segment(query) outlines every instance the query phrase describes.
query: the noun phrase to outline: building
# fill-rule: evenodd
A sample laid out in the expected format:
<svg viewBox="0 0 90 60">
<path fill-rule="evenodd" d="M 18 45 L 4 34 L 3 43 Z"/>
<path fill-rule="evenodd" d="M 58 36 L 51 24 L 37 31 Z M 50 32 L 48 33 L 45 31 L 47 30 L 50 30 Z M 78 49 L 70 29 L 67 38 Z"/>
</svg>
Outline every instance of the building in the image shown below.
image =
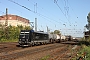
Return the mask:
<svg viewBox="0 0 90 60">
<path fill-rule="evenodd" d="M 30 21 L 28 19 L 15 15 L 8 14 L 7 17 L 8 15 L 8 26 L 12 25 L 10 26 L 16 26 L 20 25 L 21 27 L 21 25 L 25 27 L 26 26 L 30 26 Z M 0 16 L 0 24 L 5 25 L 6 15 L 2 15 L 4 16 Z"/>
<path fill-rule="evenodd" d="M 84 34 L 85 39 L 88 39 L 90 36 L 90 31 L 85 31 Z"/>
</svg>

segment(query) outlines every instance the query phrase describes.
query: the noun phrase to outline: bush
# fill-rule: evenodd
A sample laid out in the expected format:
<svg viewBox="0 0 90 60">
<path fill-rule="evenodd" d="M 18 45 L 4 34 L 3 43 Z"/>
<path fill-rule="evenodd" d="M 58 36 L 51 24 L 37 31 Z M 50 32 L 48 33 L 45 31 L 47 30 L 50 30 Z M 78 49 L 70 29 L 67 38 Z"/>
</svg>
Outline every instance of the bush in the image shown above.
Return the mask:
<svg viewBox="0 0 90 60">
<path fill-rule="evenodd" d="M 90 42 L 90 35 L 89 38 L 88 37 L 87 42 Z"/>
<path fill-rule="evenodd" d="M 8 26 L 8 32 L 7 30 L 8 33 L 6 38 L 5 35 L 6 37 L 5 32 L 5 28 L 2 27 L 4 26 L 0 26 L 1 27 L 0 30 L 0 42 L 16 42 L 18 40 L 20 32 L 22 29 L 26 30 L 30 30 L 30 27 L 28 26 L 26 27 L 20 26 L 14 27 L 16 26 Z"/>
</svg>

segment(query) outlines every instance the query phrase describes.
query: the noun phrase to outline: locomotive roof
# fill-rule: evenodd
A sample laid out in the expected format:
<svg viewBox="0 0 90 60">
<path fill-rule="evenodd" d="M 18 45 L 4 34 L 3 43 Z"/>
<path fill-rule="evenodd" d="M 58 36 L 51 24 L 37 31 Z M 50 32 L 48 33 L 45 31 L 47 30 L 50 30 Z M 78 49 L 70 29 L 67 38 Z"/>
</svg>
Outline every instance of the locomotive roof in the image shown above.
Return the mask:
<svg viewBox="0 0 90 60">
<path fill-rule="evenodd" d="M 49 33 L 44 32 L 36 31 L 38 32 L 34 32 L 37 33 L 47 34 Z"/>
<path fill-rule="evenodd" d="M 34 30 L 21 30 L 21 32 L 31 32 L 29 31 L 36 33 L 47 34 L 49 33 L 40 31 L 35 32 Z"/>
</svg>

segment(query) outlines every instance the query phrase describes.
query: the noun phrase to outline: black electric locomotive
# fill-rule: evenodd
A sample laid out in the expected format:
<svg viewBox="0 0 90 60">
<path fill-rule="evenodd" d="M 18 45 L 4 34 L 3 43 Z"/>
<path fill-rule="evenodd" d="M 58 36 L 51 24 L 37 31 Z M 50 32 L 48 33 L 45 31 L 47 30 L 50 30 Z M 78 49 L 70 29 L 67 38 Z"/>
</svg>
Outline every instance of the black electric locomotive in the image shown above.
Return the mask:
<svg viewBox="0 0 90 60">
<path fill-rule="evenodd" d="M 18 42 L 20 46 L 29 46 L 34 45 L 37 44 L 35 45 L 40 44 L 49 43 L 49 35 L 47 33 L 41 32 L 34 32 L 34 30 L 21 30 L 19 38 L 19 42 Z"/>
</svg>

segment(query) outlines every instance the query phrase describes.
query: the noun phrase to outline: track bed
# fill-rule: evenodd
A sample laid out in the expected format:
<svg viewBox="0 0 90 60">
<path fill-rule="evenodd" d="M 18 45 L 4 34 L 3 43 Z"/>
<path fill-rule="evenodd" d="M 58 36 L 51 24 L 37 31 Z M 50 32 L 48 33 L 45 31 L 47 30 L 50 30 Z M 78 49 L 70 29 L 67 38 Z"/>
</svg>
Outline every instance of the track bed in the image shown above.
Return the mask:
<svg viewBox="0 0 90 60">
<path fill-rule="evenodd" d="M 65 44 L 61 43 L 57 43 L 44 45 L 31 47 L 24 48 L 18 47 L 16 47 L 17 43 L 4 43 L 0 44 L 0 49 L 1 47 L 0 54 L 0 60 L 28 60 L 26 59 L 33 60 L 39 60 L 43 57 L 48 56 L 46 55 L 50 55 L 51 56 L 47 59 L 50 60 L 56 60 L 54 59 L 60 60 L 61 58 L 61 60 L 66 58 L 70 59 L 74 56 L 71 56 L 72 51 L 71 51 L 74 46 L 75 48 L 75 42 L 74 44 L 71 42 L 68 43 L 70 44 L 67 44 L 63 43 Z M 78 46 L 74 49 L 78 48 L 79 49 L 78 47 L 80 46 Z"/>
</svg>

